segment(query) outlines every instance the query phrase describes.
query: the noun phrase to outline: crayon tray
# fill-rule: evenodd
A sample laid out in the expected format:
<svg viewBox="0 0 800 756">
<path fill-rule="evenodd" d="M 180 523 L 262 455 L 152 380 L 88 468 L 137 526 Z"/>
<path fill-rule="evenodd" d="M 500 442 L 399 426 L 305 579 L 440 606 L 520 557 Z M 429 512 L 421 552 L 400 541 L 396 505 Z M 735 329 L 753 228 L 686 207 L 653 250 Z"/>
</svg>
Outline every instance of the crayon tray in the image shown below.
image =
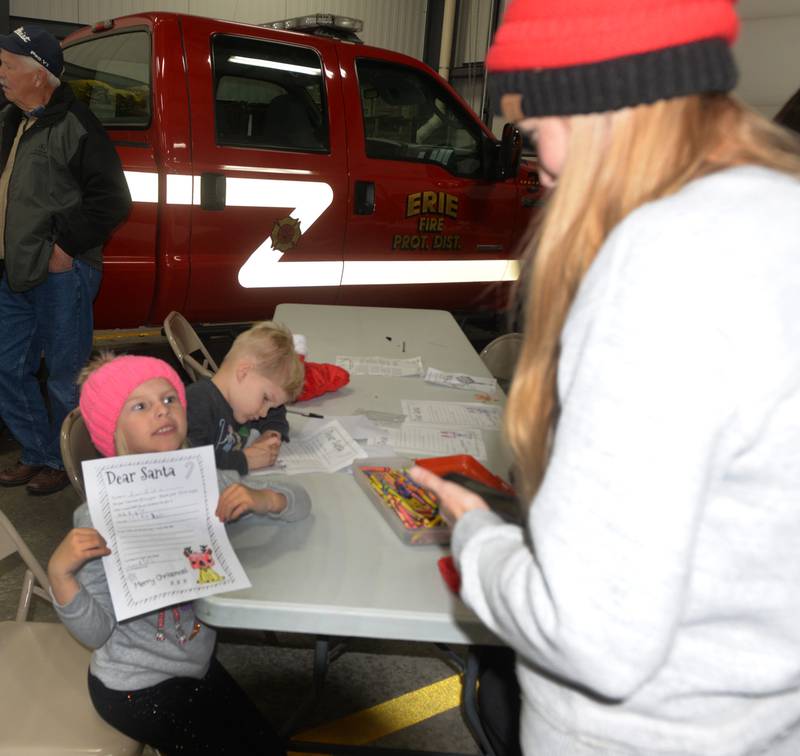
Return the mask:
<svg viewBox="0 0 800 756">
<path fill-rule="evenodd" d="M 412 459 L 401 457 L 371 458 L 353 465 L 354 479 L 398 537 L 407 545 L 444 544 L 450 543 L 451 528 L 440 518 L 438 524 L 411 526 L 397 511 L 398 499 L 416 510 L 426 511 L 428 503 L 400 494 L 393 478 L 394 473 L 402 473 L 414 464 Z M 433 508 L 433 514 L 438 514 L 438 505 Z M 404 487 L 400 478 L 400 489 Z"/>
<path fill-rule="evenodd" d="M 501 492 L 513 495 L 514 491 L 512 487 L 502 479 L 492 473 L 472 456 L 463 454 L 437 457 L 415 459 L 416 464 L 429 470 L 440 476 L 450 473 L 459 473 L 482 483 Z"/>
</svg>

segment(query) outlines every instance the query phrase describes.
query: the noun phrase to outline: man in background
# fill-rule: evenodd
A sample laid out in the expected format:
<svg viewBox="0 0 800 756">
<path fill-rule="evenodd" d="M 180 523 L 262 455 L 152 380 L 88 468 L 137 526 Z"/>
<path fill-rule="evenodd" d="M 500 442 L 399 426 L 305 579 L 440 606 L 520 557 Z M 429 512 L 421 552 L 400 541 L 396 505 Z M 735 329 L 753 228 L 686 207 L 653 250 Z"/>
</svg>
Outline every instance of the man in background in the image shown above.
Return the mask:
<svg viewBox="0 0 800 756">
<path fill-rule="evenodd" d="M 68 412 L 77 405 L 76 375 L 91 353 L 93 325 L 92 304 L 101 282 L 102 248 L 114 228 L 127 216 L 131 201 L 120 160 L 100 122 L 60 79 L 64 60 L 58 40 L 42 28 L 26 25 L 0 38 L 0 85 L 9 104 L 0 112 L 0 257 L 5 261 L 0 290 L 0 415 L 22 448 L 19 462 L 0 472 L 0 486 L 26 485 L 29 493 L 36 495 L 52 494 L 68 485 L 59 448 L 60 425 Z M 47 387 L 50 415 L 36 377 L 43 353 L 48 373 Z"/>
</svg>

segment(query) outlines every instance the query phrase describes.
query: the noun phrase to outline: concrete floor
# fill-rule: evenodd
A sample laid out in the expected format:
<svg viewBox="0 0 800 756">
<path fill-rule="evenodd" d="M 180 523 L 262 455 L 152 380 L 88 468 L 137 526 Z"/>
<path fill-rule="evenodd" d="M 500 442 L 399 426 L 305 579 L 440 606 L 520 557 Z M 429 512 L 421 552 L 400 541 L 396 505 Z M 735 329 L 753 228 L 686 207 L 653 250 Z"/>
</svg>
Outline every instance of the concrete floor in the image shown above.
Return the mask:
<svg viewBox="0 0 800 756">
<path fill-rule="evenodd" d="M 328 723 L 452 676 L 456 671 L 445 654 L 429 644 L 355 640 L 348 644 L 348 651 L 332 664 L 321 700 L 302 723 L 302 729 Z M 313 637 L 293 634 L 248 634 L 228 632 L 220 633 L 218 656 L 231 673 L 276 726 L 288 720 L 306 696 L 311 680 Z M 48 497 L 29 497 L 24 487 L 0 488 L 0 507 L 13 523 L 44 567 L 51 553 L 70 527 L 72 512 L 80 502 L 72 487 Z M 463 722 L 458 708 L 454 708 L 388 735 L 373 743 L 384 747 L 479 754 L 478 749 Z M 21 563 L 15 556 L 0 561 L 0 621 L 13 619 L 23 574 Z M 0 437 L 0 469 L 14 463 L 20 453 L 17 445 L 4 431 Z M 43 602 L 36 600 L 31 619 L 41 621 L 57 621 L 53 610 Z M 146 348 L 132 350 L 113 345 L 116 351 L 136 351 L 168 356 L 163 343 L 157 340 Z"/>
</svg>

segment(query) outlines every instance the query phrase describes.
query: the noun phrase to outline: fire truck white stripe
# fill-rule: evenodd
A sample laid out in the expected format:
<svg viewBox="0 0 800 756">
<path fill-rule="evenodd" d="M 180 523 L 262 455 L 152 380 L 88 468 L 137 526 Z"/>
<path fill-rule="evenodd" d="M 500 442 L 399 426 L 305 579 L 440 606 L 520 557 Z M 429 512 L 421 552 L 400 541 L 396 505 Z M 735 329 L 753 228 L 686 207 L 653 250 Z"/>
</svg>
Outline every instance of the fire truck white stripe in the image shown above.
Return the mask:
<svg viewBox="0 0 800 756">
<path fill-rule="evenodd" d="M 338 287 L 341 281 L 343 266 L 342 261 L 285 262 L 262 260 L 260 265 L 254 262 L 254 254 L 240 269 L 238 279 L 241 286 L 245 288 L 286 288 L 309 287 Z"/>
<path fill-rule="evenodd" d="M 330 205 L 333 200 L 333 191 L 330 185 L 324 182 L 277 179 L 263 179 L 226 177 L 226 204 L 231 206 L 246 207 L 294 207 L 291 216 L 300 221 L 301 232 L 305 233 Z M 194 203 L 199 205 L 199 191 L 196 191 Z"/>
<path fill-rule="evenodd" d="M 183 205 L 192 204 L 193 192 L 193 177 L 188 175 L 168 174 L 166 178 L 167 180 L 167 204 L 178 204 Z"/>
<path fill-rule="evenodd" d="M 128 185 L 132 200 L 135 202 L 158 203 L 158 174 L 150 172 L 130 171 L 123 171 Z"/>
<path fill-rule="evenodd" d="M 272 248 L 271 238 L 267 237 L 242 266 L 238 275 L 240 285 L 247 288 L 335 287 L 341 285 L 353 286 L 403 284 L 494 282 L 517 280 L 519 272 L 517 260 L 489 259 L 434 260 L 426 259 L 293 262 L 281 260 L 282 254 Z M 302 232 L 306 232 L 334 200 L 332 188 L 325 182 L 231 177 L 226 178 L 226 205 L 243 207 L 292 207 L 291 216 L 300 221 Z M 200 176 L 166 174 L 167 204 L 200 205 Z M 134 202 L 158 202 L 158 173 L 124 171 Z"/>
<path fill-rule="evenodd" d="M 455 283 L 506 281 L 516 280 L 518 273 L 518 265 L 516 260 L 478 260 L 463 259 L 459 260 L 415 260 L 345 261 L 342 285 L 377 285 L 397 283 L 408 284 L 420 284 L 446 282 Z"/>
<path fill-rule="evenodd" d="M 439 283 L 464 283 L 514 281 L 518 278 L 519 266 L 517 260 L 446 260 L 353 261 L 283 262 L 262 258 L 261 266 L 254 262 L 252 256 L 239 272 L 239 283 L 246 288 L 332 287 L 342 285 L 358 286 Z"/>
</svg>

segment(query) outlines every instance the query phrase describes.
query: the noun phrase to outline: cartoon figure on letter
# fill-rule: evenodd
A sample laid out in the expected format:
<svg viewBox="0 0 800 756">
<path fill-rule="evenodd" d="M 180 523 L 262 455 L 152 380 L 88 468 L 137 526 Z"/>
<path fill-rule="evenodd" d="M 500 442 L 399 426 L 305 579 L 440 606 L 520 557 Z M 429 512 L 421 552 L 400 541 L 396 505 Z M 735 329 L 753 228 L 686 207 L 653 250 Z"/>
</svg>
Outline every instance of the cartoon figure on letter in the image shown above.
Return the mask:
<svg viewBox="0 0 800 756">
<path fill-rule="evenodd" d="M 200 545 L 198 552 L 193 552 L 191 547 L 186 547 L 183 553 L 188 559 L 193 569 L 199 570 L 198 579 L 198 584 L 212 583 L 222 581 L 222 577 L 211 568 L 215 563 L 212 551 L 207 545 Z"/>
</svg>

